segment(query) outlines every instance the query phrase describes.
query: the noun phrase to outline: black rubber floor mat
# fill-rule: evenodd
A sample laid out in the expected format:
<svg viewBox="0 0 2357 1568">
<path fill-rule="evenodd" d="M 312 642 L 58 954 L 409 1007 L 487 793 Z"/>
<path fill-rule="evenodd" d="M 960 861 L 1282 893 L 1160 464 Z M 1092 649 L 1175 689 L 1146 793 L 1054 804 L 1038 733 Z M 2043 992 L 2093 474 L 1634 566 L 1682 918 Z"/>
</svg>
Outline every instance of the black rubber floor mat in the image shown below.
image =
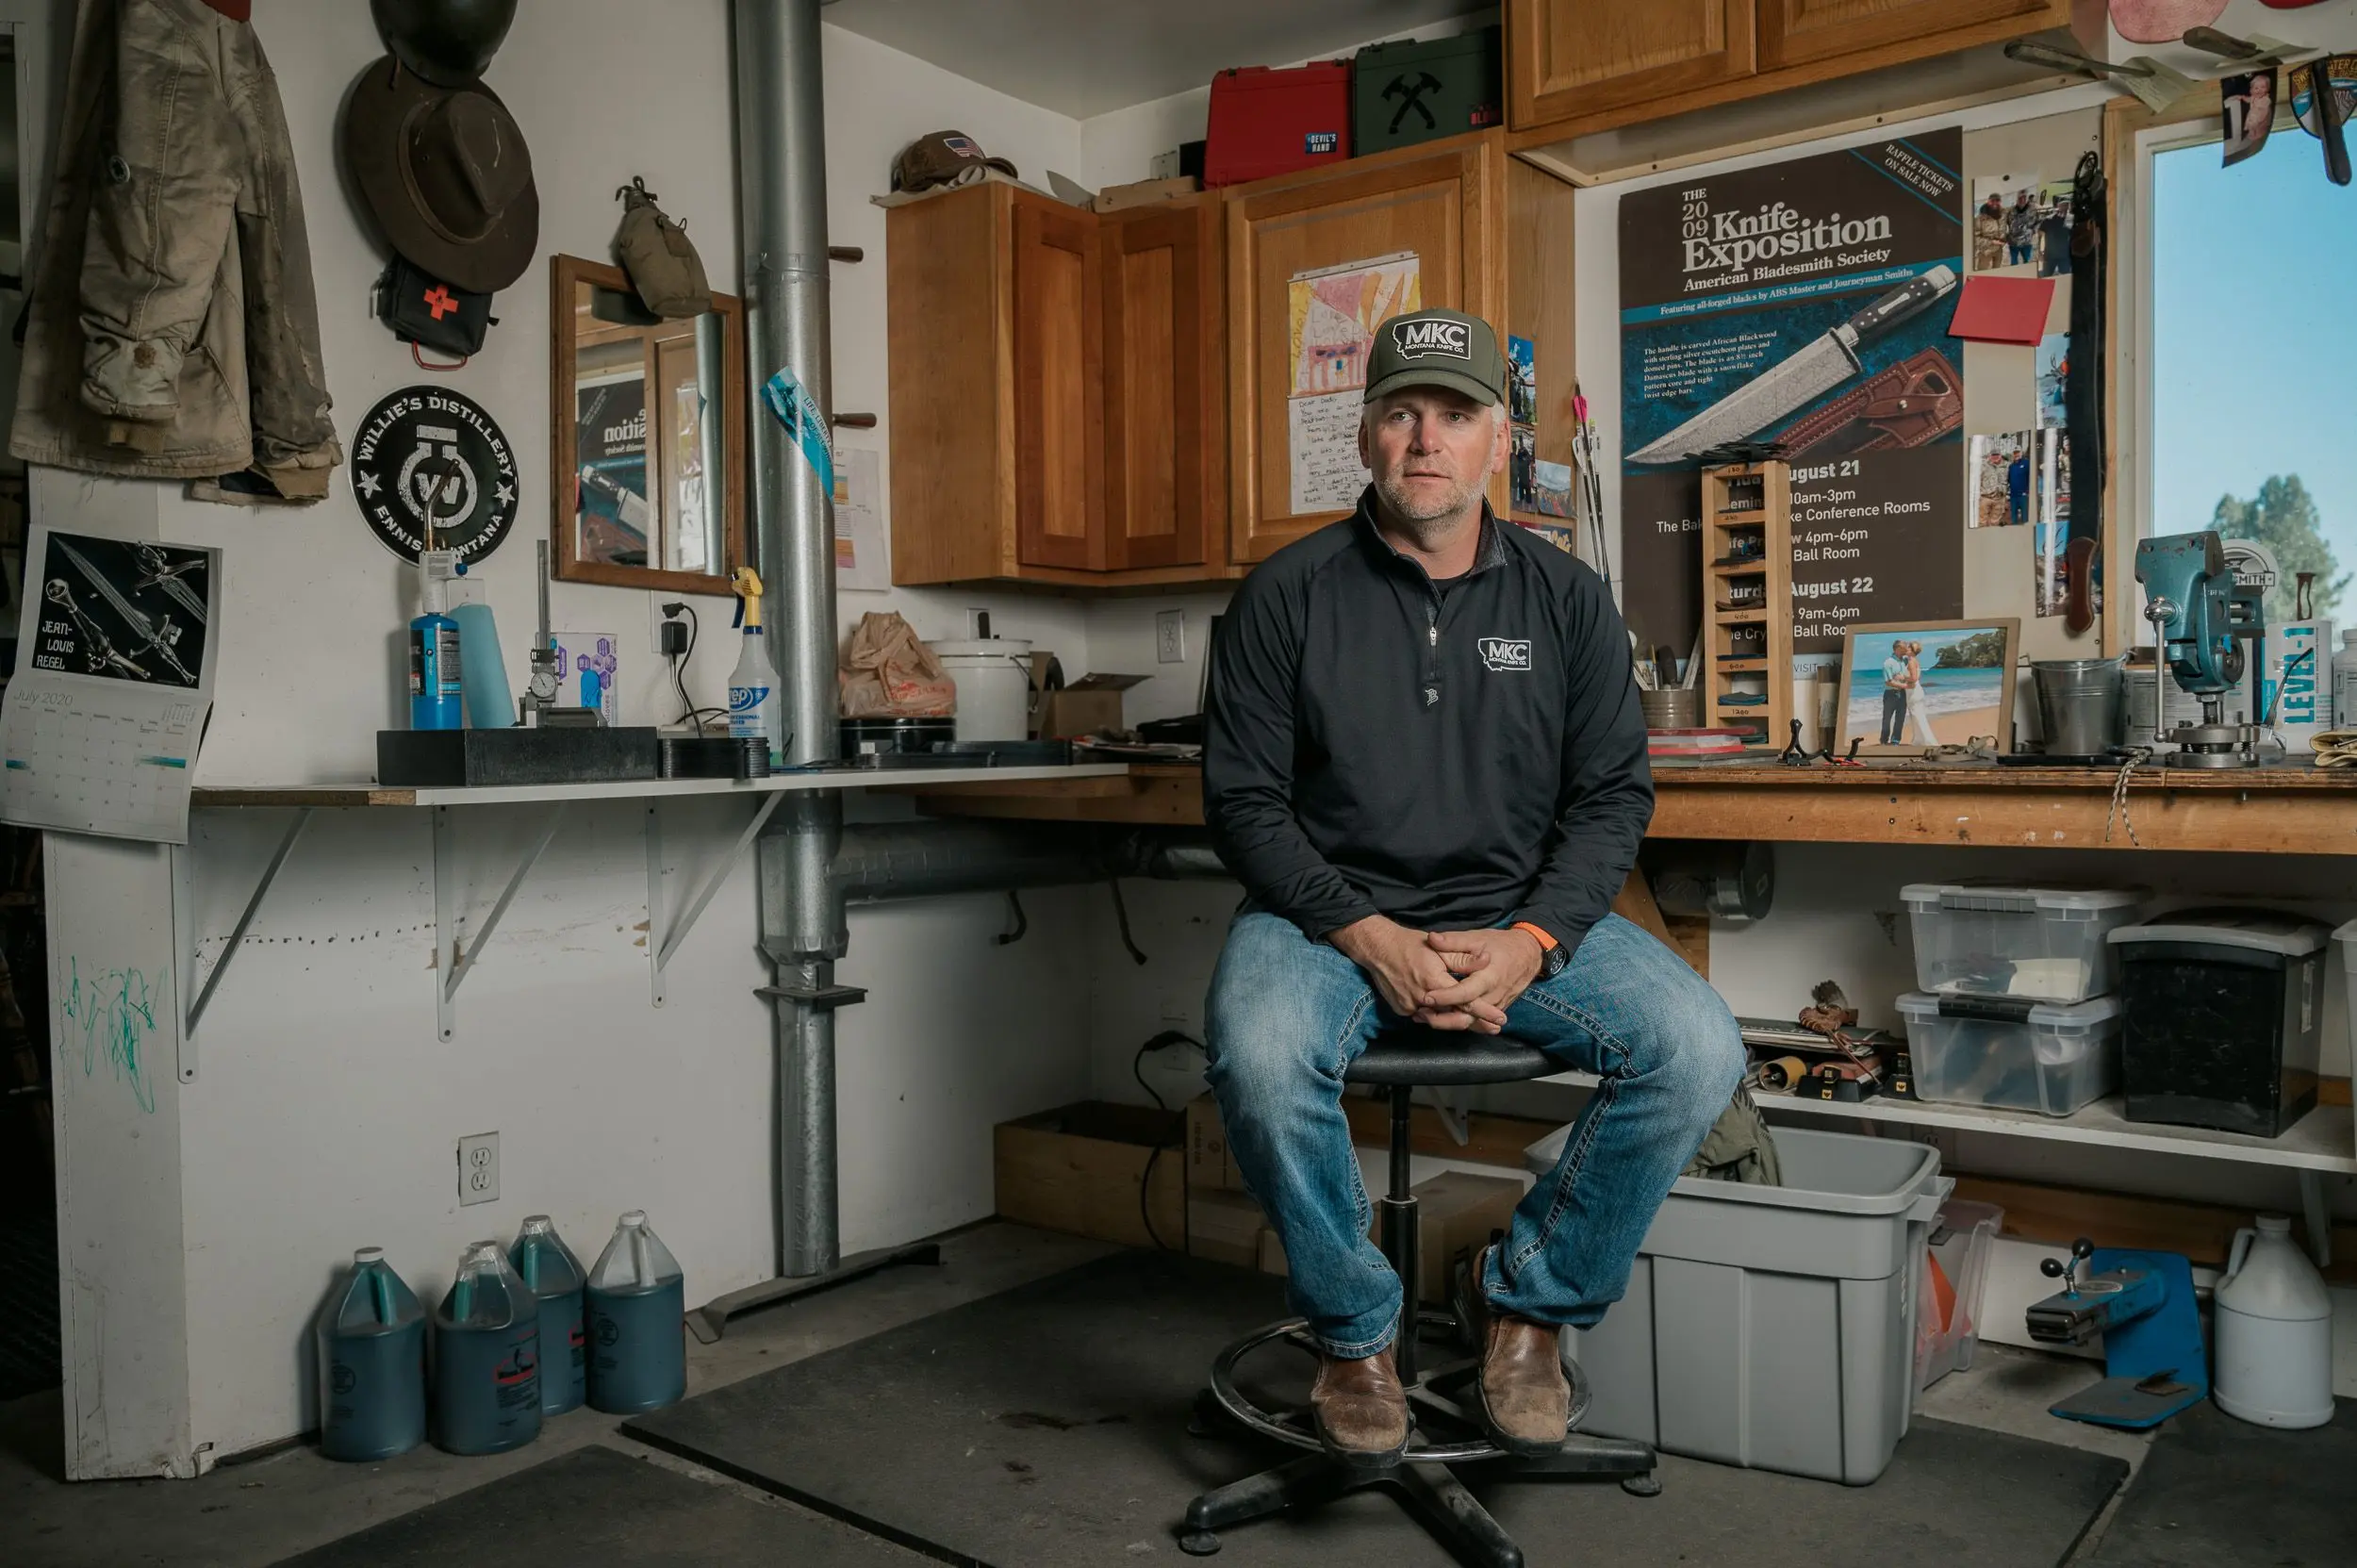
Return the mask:
<svg viewBox="0 0 2357 1568">
<path fill-rule="evenodd" d="M 2119 1568 L 2211 1568 L 2247 1564 L 2266 1568 L 2322 1568 L 2357 1561 L 2357 1401 L 2338 1400 L 2333 1421 L 2321 1428 L 2286 1431 L 2243 1423 L 2204 1401 L 2169 1421 L 2153 1443 L 2092 1561 Z"/>
<path fill-rule="evenodd" d="M 787 1562 L 798 1568 L 921 1568 L 921 1559 L 845 1526 L 751 1499 L 723 1485 L 699 1480 L 603 1446 L 590 1445 L 284 1560 L 277 1568 L 437 1568 L 466 1562 L 496 1562 L 506 1568 L 665 1568 L 692 1562 L 701 1568 L 766 1568 Z"/>
<path fill-rule="evenodd" d="M 1292 1452 L 1187 1435 L 1189 1410 L 1220 1345 L 1283 1313 L 1279 1280 L 1162 1253 L 1113 1256 L 766 1373 L 626 1424 L 630 1434 L 954 1562 L 1032 1568 L 1123 1563 L 1176 1550 L 1171 1532 L 1194 1494 L 1254 1472 Z M 1959 1568 L 2051 1568 L 2067 1555 L 2126 1475 L 2120 1461 L 1974 1428 L 1920 1422 L 1878 1484 L 1859 1489 L 1667 1459 L 1660 1497 L 1634 1499 L 1609 1482 L 1482 1480 L 1478 1465 L 1464 1474 L 1538 1568 L 1674 1563 L 1683 1568 L 1884 1568 L 1895 1561 Z M 1388 1495 L 1372 1491 L 1306 1517 L 1243 1525 L 1221 1534 L 1223 1563 L 1445 1568 L 1450 1560 Z M 1308 1359 L 1271 1349 L 1278 1367 Z"/>
</svg>

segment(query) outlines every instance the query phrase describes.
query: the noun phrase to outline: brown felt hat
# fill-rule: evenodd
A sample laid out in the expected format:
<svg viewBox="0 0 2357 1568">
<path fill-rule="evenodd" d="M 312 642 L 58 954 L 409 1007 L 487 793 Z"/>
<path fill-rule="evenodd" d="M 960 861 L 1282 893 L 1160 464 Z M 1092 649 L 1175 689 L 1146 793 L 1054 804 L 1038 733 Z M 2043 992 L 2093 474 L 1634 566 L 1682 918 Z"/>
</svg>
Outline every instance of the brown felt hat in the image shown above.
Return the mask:
<svg viewBox="0 0 2357 1568">
<path fill-rule="evenodd" d="M 961 184 L 985 177 L 983 170 L 996 169 L 1014 178 L 1018 172 L 1007 158 L 989 157 L 975 140 L 958 131 L 936 131 L 907 144 L 894 159 L 891 173 L 891 190 L 899 192 L 918 192 L 941 186 Z"/>
<path fill-rule="evenodd" d="M 530 266 L 536 248 L 539 209 L 528 149 L 518 124 L 495 93 L 479 80 L 454 89 L 429 84 L 388 55 L 368 67 L 351 91 L 342 126 L 342 146 L 353 179 L 395 251 L 420 269 L 463 289 L 489 293 L 515 282 Z"/>
</svg>

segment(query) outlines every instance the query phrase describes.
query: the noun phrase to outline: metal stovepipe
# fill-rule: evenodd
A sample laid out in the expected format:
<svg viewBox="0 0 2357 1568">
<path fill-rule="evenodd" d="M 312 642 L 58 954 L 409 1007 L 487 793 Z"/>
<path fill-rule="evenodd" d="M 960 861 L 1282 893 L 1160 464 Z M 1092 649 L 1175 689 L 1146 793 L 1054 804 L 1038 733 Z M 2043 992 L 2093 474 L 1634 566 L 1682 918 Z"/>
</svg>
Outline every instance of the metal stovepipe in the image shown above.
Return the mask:
<svg viewBox="0 0 2357 1568">
<path fill-rule="evenodd" d="M 781 713 L 792 733 L 784 751 L 793 764 L 836 755 L 834 567 L 827 446 L 797 441 L 764 400 L 764 386 L 782 370 L 799 383 L 816 407 L 816 431 L 831 437 L 830 287 L 819 0 L 733 0 L 738 168 L 753 483 L 755 563 L 767 592 L 766 649 L 783 680 Z M 837 950 L 829 878 L 841 826 L 839 796 L 831 792 L 795 796 L 760 844 L 761 942 L 775 969 L 771 995 L 777 1060 L 778 1197 L 781 1273 L 789 1278 L 827 1273 L 840 1262 L 837 1209 L 833 1016 L 826 1000 Z"/>
</svg>

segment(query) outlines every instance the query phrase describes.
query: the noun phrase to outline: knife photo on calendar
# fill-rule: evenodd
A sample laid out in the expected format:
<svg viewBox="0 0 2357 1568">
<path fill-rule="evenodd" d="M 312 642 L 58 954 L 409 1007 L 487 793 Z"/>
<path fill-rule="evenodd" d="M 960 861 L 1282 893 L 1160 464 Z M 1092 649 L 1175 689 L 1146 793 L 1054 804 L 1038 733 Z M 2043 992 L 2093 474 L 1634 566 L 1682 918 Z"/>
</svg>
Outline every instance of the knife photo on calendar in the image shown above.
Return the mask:
<svg viewBox="0 0 2357 1568">
<path fill-rule="evenodd" d="M 1886 293 L 1802 349 L 1658 439 L 1628 454 L 1630 463 L 1667 464 L 1683 462 L 1715 447 L 1743 439 L 1774 425 L 1863 371 L 1860 346 L 1913 317 L 1955 289 L 1959 278 L 1950 267 L 1937 266 Z"/>
</svg>

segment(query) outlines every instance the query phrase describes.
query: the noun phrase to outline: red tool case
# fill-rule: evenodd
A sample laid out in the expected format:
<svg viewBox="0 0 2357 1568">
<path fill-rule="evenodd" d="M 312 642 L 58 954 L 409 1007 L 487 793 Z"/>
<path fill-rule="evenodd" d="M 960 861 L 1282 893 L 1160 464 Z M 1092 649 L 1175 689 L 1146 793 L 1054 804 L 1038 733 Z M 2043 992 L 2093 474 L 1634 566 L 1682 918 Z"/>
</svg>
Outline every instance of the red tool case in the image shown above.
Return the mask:
<svg viewBox="0 0 2357 1568">
<path fill-rule="evenodd" d="M 1247 67 L 1221 70 L 1211 83 L 1203 182 L 1207 188 L 1244 182 L 1347 158 L 1351 154 L 1351 61 L 1331 59 L 1292 69 Z"/>
</svg>

